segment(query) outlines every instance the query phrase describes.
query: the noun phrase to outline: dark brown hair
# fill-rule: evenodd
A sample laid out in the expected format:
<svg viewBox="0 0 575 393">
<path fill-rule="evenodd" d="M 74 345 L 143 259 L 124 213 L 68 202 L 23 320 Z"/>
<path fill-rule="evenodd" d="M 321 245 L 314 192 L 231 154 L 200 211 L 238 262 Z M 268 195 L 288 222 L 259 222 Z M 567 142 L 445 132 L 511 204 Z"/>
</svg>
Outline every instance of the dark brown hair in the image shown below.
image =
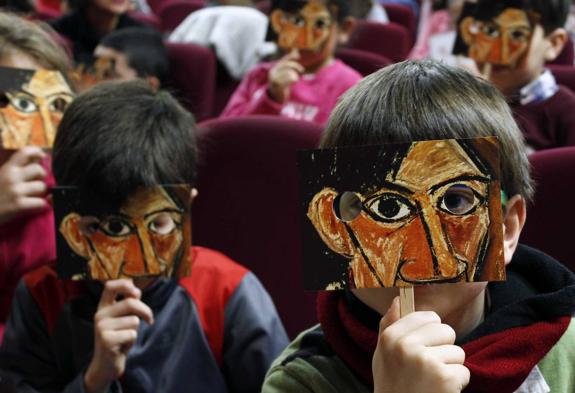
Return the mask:
<svg viewBox="0 0 575 393">
<path fill-rule="evenodd" d="M 437 62 L 427 61 L 407 61 L 387 67 L 365 78 L 343 96 L 332 113 L 320 145 L 326 147 L 385 144 L 438 139 L 457 139 L 495 136 L 499 139 L 501 159 L 501 187 L 509 197 L 519 194 L 529 201 L 534 192 L 522 135 L 503 96 L 489 83 L 463 70 L 447 66 Z"/>
</svg>

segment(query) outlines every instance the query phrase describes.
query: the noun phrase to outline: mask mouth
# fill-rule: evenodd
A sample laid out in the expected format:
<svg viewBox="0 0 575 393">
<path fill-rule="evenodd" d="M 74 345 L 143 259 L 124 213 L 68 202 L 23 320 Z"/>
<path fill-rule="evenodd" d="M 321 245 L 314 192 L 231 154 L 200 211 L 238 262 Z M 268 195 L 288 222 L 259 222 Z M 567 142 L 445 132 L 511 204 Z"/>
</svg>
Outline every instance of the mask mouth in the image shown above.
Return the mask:
<svg viewBox="0 0 575 393">
<path fill-rule="evenodd" d="M 457 262 L 457 274 L 453 277 L 433 276 L 422 279 L 416 279 L 406 278 L 402 272 L 402 268 L 403 268 L 405 264 L 411 262 L 408 260 L 402 260 L 399 265 L 397 271 L 397 277 L 394 286 L 405 286 L 401 284 L 407 284 L 408 286 L 420 284 L 428 284 L 449 283 L 453 283 L 462 281 L 466 281 L 467 275 L 468 263 L 462 259 L 456 256 Z"/>
</svg>

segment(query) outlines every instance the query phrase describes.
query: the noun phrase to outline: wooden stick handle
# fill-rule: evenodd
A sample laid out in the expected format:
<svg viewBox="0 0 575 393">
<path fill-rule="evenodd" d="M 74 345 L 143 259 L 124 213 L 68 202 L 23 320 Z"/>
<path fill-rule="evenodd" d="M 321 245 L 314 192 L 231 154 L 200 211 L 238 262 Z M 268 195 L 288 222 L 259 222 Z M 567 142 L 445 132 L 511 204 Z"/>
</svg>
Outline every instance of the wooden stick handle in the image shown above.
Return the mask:
<svg viewBox="0 0 575 393">
<path fill-rule="evenodd" d="M 414 299 L 414 292 L 413 287 L 399 287 L 400 295 L 400 317 L 403 317 L 410 313 L 415 312 Z"/>
</svg>

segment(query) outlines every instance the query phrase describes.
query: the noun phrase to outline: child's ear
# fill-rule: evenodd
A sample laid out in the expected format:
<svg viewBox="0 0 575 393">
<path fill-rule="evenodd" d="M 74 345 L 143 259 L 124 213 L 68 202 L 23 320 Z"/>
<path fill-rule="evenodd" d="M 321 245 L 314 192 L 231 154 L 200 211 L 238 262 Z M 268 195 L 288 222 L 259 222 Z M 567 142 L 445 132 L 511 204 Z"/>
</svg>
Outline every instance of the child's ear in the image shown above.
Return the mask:
<svg viewBox="0 0 575 393">
<path fill-rule="evenodd" d="M 344 21 L 339 24 L 338 31 L 337 41 L 338 45 L 346 45 L 349 40 L 354 30 L 357 25 L 357 21 L 356 18 L 349 16 L 344 19 Z"/>
<path fill-rule="evenodd" d="M 558 28 L 546 36 L 545 38 L 548 43 L 544 55 L 545 62 L 549 62 L 555 60 L 559 55 L 567 42 L 567 34 L 566 30 L 562 28 Z"/>
<path fill-rule="evenodd" d="M 275 33 L 278 34 L 282 29 L 282 23 L 283 13 L 280 9 L 276 9 L 270 13 L 270 19 L 271 25 Z"/>
<path fill-rule="evenodd" d="M 309 206 L 307 215 L 322 239 L 328 247 L 337 253 L 346 256 L 352 256 L 354 249 L 353 244 L 344 223 L 336 215 L 334 209 L 334 202 L 337 196 L 337 192 L 333 189 L 325 188 L 314 196 Z"/>
<path fill-rule="evenodd" d="M 81 216 L 76 213 L 69 213 L 62 221 L 59 228 L 61 233 L 64 237 L 71 249 L 78 255 L 89 260 L 90 255 L 88 242 L 84 233 L 81 227 Z"/>
<path fill-rule="evenodd" d="M 506 265 L 510 263 L 519 241 L 519 238 L 526 219 L 526 206 L 525 199 L 520 195 L 515 195 L 507 202 L 504 220 L 504 232 L 503 236 L 504 248 L 504 257 Z"/>
<path fill-rule="evenodd" d="M 146 78 L 145 78 L 147 82 L 150 86 L 154 92 L 156 92 L 160 89 L 161 85 L 160 81 L 157 77 L 153 76 L 146 76 Z"/>
</svg>

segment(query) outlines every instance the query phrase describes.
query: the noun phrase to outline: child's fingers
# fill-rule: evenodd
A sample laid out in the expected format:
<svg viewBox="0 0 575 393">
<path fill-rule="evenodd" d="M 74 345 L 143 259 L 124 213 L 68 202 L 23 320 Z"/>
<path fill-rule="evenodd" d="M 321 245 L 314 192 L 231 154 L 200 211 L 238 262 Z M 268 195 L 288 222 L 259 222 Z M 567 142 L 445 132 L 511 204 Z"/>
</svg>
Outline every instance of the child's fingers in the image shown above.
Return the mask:
<svg viewBox="0 0 575 393">
<path fill-rule="evenodd" d="M 461 364 L 449 364 L 445 366 L 449 371 L 450 375 L 449 380 L 453 383 L 452 385 L 455 390 L 454 391 L 460 392 L 469 384 L 470 378 L 470 372 L 468 368 Z"/>
<path fill-rule="evenodd" d="M 429 347 L 425 350 L 432 356 L 442 363 L 447 364 L 463 364 L 465 360 L 466 356 L 464 351 L 461 347 L 454 345 L 439 345 L 441 346 Z"/>
<path fill-rule="evenodd" d="M 29 164 L 21 168 L 20 175 L 21 180 L 26 181 L 33 180 L 37 180 L 44 179 L 47 175 L 46 171 L 41 165 L 37 163 L 32 163 L 34 164 Z"/>
<path fill-rule="evenodd" d="M 140 300 L 135 298 L 126 298 L 106 307 L 99 309 L 96 315 L 99 321 L 105 318 L 114 318 L 132 315 L 134 315 L 141 318 L 149 324 L 153 324 L 153 313 L 149 306 L 148 306 Z"/>
<path fill-rule="evenodd" d="M 430 325 L 437 326 L 441 324 L 441 321 L 439 317 L 435 312 L 425 311 L 418 311 L 409 314 L 399 319 L 391 324 L 381 333 L 387 337 L 387 341 L 395 341 L 402 337 L 407 336 L 426 325 Z M 399 309 L 399 304 L 397 306 Z M 381 330 L 381 323 L 380 328 Z"/>
<path fill-rule="evenodd" d="M 395 297 L 393 300 L 391 305 L 387 311 L 380 321 L 379 328 L 379 332 L 380 334 L 388 327 L 400 319 L 399 297 Z"/>
<path fill-rule="evenodd" d="M 287 60 L 280 65 L 281 68 L 285 68 L 290 69 L 295 71 L 299 74 L 303 74 L 305 72 L 305 68 L 299 63 L 295 61 L 289 60 Z"/>
<path fill-rule="evenodd" d="M 46 154 L 41 148 L 34 146 L 27 146 L 22 148 L 12 155 L 8 161 L 10 163 L 14 165 L 21 166 L 26 165 L 31 162 L 38 162 L 45 158 Z"/>
<path fill-rule="evenodd" d="M 108 281 L 104 284 L 104 289 L 102 293 L 98 308 L 111 305 L 115 303 L 118 295 L 122 295 L 128 297 L 140 298 L 141 292 L 134 284 L 131 280 L 125 279 L 120 279 L 116 280 L 112 280 Z"/>
<path fill-rule="evenodd" d="M 115 318 L 107 318 L 102 320 L 97 323 L 99 323 L 98 328 L 103 331 L 106 330 L 118 330 L 133 329 L 137 330 L 140 324 L 140 320 L 137 316 L 133 315 L 128 315 L 130 316 L 126 316 Z"/>
<path fill-rule="evenodd" d="M 456 333 L 449 325 L 438 323 L 428 323 L 411 332 L 410 335 L 414 345 L 422 345 L 428 347 L 432 347 L 441 345 L 452 344 L 455 342 L 456 337 Z"/>
<path fill-rule="evenodd" d="M 127 329 L 123 330 L 109 330 L 102 332 L 101 337 L 102 342 L 106 348 L 112 348 L 118 346 L 125 346 L 134 343 L 137 338 L 137 331 L 133 329 Z"/>
<path fill-rule="evenodd" d="M 294 48 L 281 59 L 283 60 L 299 60 L 300 58 L 300 53 L 298 49 L 296 48 Z"/>
<path fill-rule="evenodd" d="M 44 198 L 34 197 L 21 197 L 15 200 L 15 211 L 19 212 L 26 211 L 38 210 L 43 208 L 47 206 L 47 202 Z"/>
<path fill-rule="evenodd" d="M 22 197 L 29 197 L 40 196 L 44 195 L 47 189 L 46 184 L 42 181 L 30 181 L 28 182 L 20 183 L 14 186 L 14 190 L 15 194 L 19 195 Z"/>
</svg>

